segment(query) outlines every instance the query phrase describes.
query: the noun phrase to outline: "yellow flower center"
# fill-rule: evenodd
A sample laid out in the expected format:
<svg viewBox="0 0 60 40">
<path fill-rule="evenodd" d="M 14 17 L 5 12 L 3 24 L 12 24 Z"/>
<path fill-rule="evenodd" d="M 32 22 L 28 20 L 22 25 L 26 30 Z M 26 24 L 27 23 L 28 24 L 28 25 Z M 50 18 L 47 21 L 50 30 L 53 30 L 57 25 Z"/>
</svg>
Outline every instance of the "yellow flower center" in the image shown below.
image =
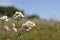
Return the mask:
<svg viewBox="0 0 60 40">
<path fill-rule="evenodd" d="M 27 29 L 30 27 L 27 25 L 25 25 L 24 28 Z"/>
<path fill-rule="evenodd" d="M 16 15 L 19 15 L 21 13 L 16 13 Z"/>
</svg>

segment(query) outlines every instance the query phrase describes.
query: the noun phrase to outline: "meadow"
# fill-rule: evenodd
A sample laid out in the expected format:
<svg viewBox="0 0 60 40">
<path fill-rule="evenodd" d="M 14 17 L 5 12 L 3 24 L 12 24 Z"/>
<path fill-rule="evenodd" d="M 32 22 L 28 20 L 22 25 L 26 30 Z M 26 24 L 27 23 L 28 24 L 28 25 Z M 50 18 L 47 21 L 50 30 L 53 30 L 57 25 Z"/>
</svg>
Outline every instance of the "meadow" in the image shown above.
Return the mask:
<svg viewBox="0 0 60 40">
<path fill-rule="evenodd" d="M 14 32 L 13 30 L 10 32 L 6 31 L 3 27 L 5 25 L 9 24 L 9 25 L 12 29 L 12 25 L 11 25 L 13 21 L 15 22 L 17 21 L 12 20 L 7 23 L 5 21 L 3 25 L 3 23 L 0 19 L 0 40 L 60 40 L 60 22 L 54 21 L 43 21 L 45 20 L 41 21 L 39 19 L 39 21 L 35 19 L 32 20 L 35 21 L 37 26 L 33 28 L 29 31 L 28 32 L 24 31 L 23 32 L 20 30 L 17 31 L 19 32 Z M 22 23 L 27 20 L 25 19 L 21 19 L 23 20 L 20 20 L 16 26 L 18 29 L 20 28 Z"/>
</svg>

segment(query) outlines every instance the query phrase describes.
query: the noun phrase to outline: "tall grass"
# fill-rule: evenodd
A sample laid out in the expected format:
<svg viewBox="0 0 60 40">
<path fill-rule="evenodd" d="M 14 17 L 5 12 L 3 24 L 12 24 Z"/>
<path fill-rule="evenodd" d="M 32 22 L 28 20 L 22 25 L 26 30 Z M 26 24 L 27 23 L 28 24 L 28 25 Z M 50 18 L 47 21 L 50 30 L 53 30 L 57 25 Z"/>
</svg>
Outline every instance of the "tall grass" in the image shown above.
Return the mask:
<svg viewBox="0 0 60 40">
<path fill-rule="evenodd" d="M 21 24 L 25 21 L 23 20 L 18 22 L 18 24 L 16 26 L 18 30 L 18 32 L 14 32 L 13 30 L 10 32 L 7 31 L 3 29 L 2 31 L 1 27 L 2 29 L 2 23 L 0 19 L 0 40 L 60 40 L 60 23 L 55 23 L 57 24 L 53 23 L 54 24 L 56 25 L 54 26 L 50 26 L 52 25 L 45 22 L 40 22 L 36 24 L 38 25 L 34 28 L 31 28 L 33 29 L 28 32 L 24 31 L 23 32 L 20 30 L 19 30 L 21 26 Z M 8 22 L 9 26 L 9 28 L 10 26 L 12 30 L 12 22 L 16 23 L 15 22 L 17 21 L 14 20 L 12 20 Z M 6 23 L 3 24 L 6 25 Z"/>
</svg>

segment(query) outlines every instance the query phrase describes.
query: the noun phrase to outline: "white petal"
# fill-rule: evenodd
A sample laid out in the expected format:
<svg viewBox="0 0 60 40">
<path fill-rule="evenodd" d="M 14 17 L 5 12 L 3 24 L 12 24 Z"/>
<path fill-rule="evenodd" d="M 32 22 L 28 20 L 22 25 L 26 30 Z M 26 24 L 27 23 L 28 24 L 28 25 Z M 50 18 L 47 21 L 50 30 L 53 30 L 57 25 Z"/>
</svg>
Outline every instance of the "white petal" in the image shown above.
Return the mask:
<svg viewBox="0 0 60 40">
<path fill-rule="evenodd" d="M 33 26 L 36 26 L 36 24 L 33 24 Z"/>
<path fill-rule="evenodd" d="M 25 16 L 21 13 L 20 16 L 23 17 Z"/>
<path fill-rule="evenodd" d="M 15 18 L 19 17 L 23 17 L 25 16 L 21 13 L 23 12 L 16 12 L 14 15 L 14 17 L 17 17 Z M 20 15 L 15 15 L 18 13 Z"/>
<path fill-rule="evenodd" d="M 8 18 L 7 16 L 4 16 L 0 17 L 0 19 L 4 20 Z"/>
</svg>

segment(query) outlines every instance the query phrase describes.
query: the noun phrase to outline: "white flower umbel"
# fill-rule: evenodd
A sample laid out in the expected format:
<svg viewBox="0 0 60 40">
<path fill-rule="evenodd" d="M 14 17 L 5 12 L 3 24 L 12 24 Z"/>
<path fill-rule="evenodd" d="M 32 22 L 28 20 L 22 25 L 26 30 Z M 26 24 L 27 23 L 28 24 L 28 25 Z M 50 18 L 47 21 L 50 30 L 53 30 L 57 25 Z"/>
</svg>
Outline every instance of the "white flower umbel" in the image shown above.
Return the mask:
<svg viewBox="0 0 60 40">
<path fill-rule="evenodd" d="M 11 30 L 8 26 L 4 26 L 5 29 L 10 32 Z"/>
<path fill-rule="evenodd" d="M 14 17 L 16 18 L 20 17 L 24 17 L 25 16 L 21 13 L 23 12 L 15 12 Z"/>
</svg>

